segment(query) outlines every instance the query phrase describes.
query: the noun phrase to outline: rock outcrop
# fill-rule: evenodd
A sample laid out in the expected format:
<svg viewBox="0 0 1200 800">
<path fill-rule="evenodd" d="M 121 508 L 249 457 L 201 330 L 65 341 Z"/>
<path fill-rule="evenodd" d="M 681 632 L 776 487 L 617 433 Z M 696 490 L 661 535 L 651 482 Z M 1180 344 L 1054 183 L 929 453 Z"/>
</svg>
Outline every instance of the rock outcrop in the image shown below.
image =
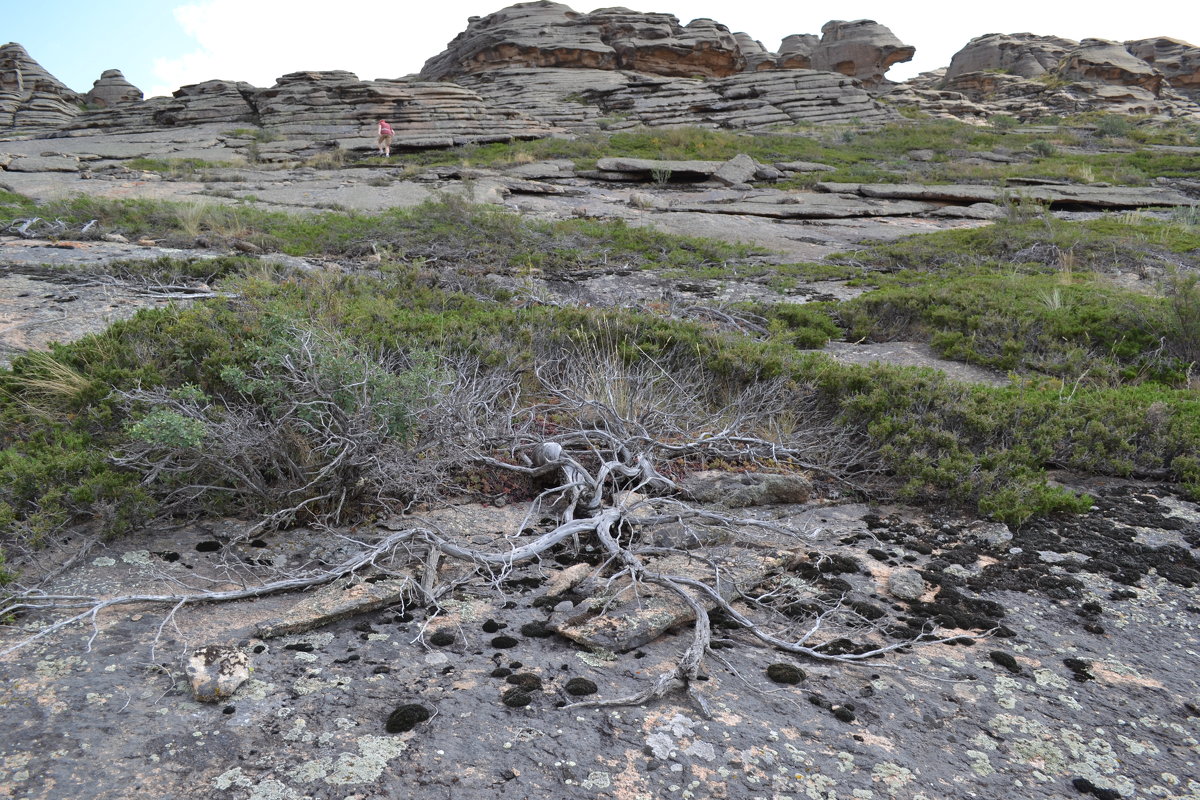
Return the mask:
<svg viewBox="0 0 1200 800">
<path fill-rule="evenodd" d="M 0 130 L 6 129 L 24 133 L 32 133 L 54 129 L 67 122 L 79 113 L 80 96 L 59 81 L 32 58 L 20 44 L 8 43 L 0 47 Z"/>
<path fill-rule="evenodd" d="M 1095 111 L 1152 115 L 1161 118 L 1200 118 L 1200 49 L 1178 40 L 1161 38 L 1119 43 L 1094 38 L 1076 42 L 1058 37 L 1022 34 L 990 34 L 973 39 L 954 56 L 948 69 L 918 76 L 892 92 L 889 99 L 898 105 L 910 105 L 933 115 L 983 121 L 999 114 L 1027 120 Z"/>
<path fill-rule="evenodd" d="M 636 70 L 656 75 L 723 77 L 743 70 L 746 62 L 732 33 L 726 27 L 709 19 L 697 19 L 684 27 L 674 15 L 659 13 L 639 13 L 623 8 L 607 8 L 583 15 L 560 3 L 540 1 L 516 4 L 484 17 L 471 17 L 467 29 L 452 41 L 444 52 L 428 60 L 419 76 L 425 80 L 441 80 L 503 68 L 532 67 Z"/>
<path fill-rule="evenodd" d="M 1122 86 L 1137 86 L 1158 96 L 1163 83 L 1163 74 L 1146 62 L 1133 56 L 1120 43 L 1098 39 L 1084 39 L 1078 47 L 1067 53 L 1056 69 L 1057 75 L 1067 80 L 1082 81 Z"/>
<path fill-rule="evenodd" d="M 821 39 L 812 52 L 810 67 L 817 70 L 838 72 L 856 78 L 866 86 L 873 87 L 882 83 L 886 72 L 892 65 L 911 60 L 916 52 L 914 47 L 903 43 L 887 28 L 872 20 L 863 19 L 852 21 L 830 21 L 823 26 Z"/>
<path fill-rule="evenodd" d="M 1166 37 L 1129 41 L 1123 43 L 1129 53 L 1158 70 L 1173 89 L 1195 100 L 1200 101 L 1200 47 L 1180 40 Z"/>
<path fill-rule="evenodd" d="M 966 46 L 952 57 L 951 62 L 945 73 L 946 80 L 951 81 L 963 74 L 985 72 L 1000 72 L 1028 79 L 1033 79 L 1054 71 L 1065 55 L 1078 46 L 1078 42 L 1054 36 L 1041 36 L 1029 33 L 1001 34 L 991 33 L 970 40 Z"/>
<path fill-rule="evenodd" d="M 783 124 L 894 120 L 896 113 L 876 102 L 856 80 L 836 73 L 807 70 L 770 70 L 742 73 L 721 79 L 705 80 L 651 76 L 639 73 L 572 69 L 509 69 L 460 78 L 458 82 L 487 99 L 489 107 L 512 109 L 544 123 L 583 132 L 603 128 L 614 130 L 642 126 L 696 125 L 734 129 L 753 129 Z"/>
<path fill-rule="evenodd" d="M 94 84 L 92 89 L 82 98 L 89 107 L 104 108 L 122 104 L 142 101 L 144 97 L 143 92 L 127 80 L 119 69 L 110 69 L 103 72 L 101 76 Z"/>
</svg>

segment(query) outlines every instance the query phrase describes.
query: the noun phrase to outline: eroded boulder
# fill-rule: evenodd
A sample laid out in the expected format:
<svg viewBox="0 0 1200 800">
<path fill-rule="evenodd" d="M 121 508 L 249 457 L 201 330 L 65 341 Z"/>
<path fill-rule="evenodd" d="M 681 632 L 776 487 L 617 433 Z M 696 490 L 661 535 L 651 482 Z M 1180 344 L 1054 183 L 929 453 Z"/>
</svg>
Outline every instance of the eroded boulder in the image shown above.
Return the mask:
<svg viewBox="0 0 1200 800">
<path fill-rule="evenodd" d="M 517 4 L 483 17 L 471 17 L 467 29 L 454 39 L 443 52 L 427 61 L 419 76 L 425 80 L 440 80 L 509 67 L 624 69 L 660 75 L 720 77 L 740 72 L 747 64 L 735 38 L 726 27 L 710 19 L 697 19 L 685 26 L 672 14 L 636 12 L 625 8 L 605 8 L 584 15 L 563 4 L 542 0 Z"/>
<path fill-rule="evenodd" d="M 1171 87 L 1195 100 L 1200 100 L 1200 47 L 1180 40 L 1167 37 L 1152 38 L 1125 42 L 1124 47 L 1131 55 L 1147 63 L 1162 73 L 1166 81 Z"/>
<path fill-rule="evenodd" d="M 1055 71 L 1065 55 L 1080 45 L 1076 41 L 1055 36 L 1044 36 L 1026 32 L 1010 34 L 991 33 L 971 39 L 964 48 L 954 55 L 944 77 L 948 82 L 964 74 L 991 71 L 1000 72 L 1028 79 L 1036 78 Z"/>
<path fill-rule="evenodd" d="M 128 81 L 119 69 L 110 69 L 104 71 L 99 79 L 95 81 L 93 87 L 84 97 L 84 101 L 90 106 L 101 108 L 106 108 L 117 105 L 142 101 L 144 97 L 143 92 Z"/>
<path fill-rule="evenodd" d="M 1164 79 L 1163 74 L 1146 62 L 1134 56 L 1119 43 L 1100 39 L 1084 39 L 1079 46 L 1065 55 L 1056 73 L 1069 80 L 1080 80 L 1124 86 L 1137 86 L 1158 96 Z"/>
<path fill-rule="evenodd" d="M 811 57 L 811 67 L 817 70 L 837 72 L 853 77 L 866 86 L 876 86 L 884 82 L 884 75 L 892 65 L 911 60 L 915 54 L 915 47 L 903 43 L 887 27 L 872 20 L 861 19 L 852 21 L 833 20 L 822 26 L 822 36 Z"/>
</svg>

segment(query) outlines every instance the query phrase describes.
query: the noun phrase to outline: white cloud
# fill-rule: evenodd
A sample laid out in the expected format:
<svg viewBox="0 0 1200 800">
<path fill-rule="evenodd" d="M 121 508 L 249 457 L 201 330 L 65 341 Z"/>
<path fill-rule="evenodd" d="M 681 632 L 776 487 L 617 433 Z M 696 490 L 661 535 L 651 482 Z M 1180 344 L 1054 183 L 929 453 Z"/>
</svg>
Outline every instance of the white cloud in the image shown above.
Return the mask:
<svg viewBox="0 0 1200 800">
<path fill-rule="evenodd" d="M 157 82 L 146 94 L 151 95 L 169 94 L 180 86 L 215 79 L 246 81 L 259 87 L 270 87 L 280 75 L 299 70 L 348 70 L 365 79 L 400 77 L 420 69 L 425 60 L 441 51 L 452 36 L 467 24 L 464 16 L 447 18 L 448 31 L 440 41 L 422 24 L 405 24 L 405 17 L 413 17 L 393 5 L 345 0 L 334 3 L 305 0 L 210 0 L 175 7 L 174 14 L 185 33 L 196 41 L 196 50 L 154 60 L 153 71 Z"/>
</svg>

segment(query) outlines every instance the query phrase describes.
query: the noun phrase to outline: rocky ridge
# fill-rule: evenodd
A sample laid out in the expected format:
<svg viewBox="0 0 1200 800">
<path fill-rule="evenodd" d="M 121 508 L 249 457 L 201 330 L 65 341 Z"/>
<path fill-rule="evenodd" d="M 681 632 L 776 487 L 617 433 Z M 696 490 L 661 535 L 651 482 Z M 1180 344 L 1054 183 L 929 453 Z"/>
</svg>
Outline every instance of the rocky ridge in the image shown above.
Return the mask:
<svg viewBox="0 0 1200 800">
<path fill-rule="evenodd" d="M 894 88 L 888 99 L 897 105 L 913 107 L 933 115 L 978 121 L 999 114 L 1030 120 L 1053 115 L 1065 115 L 1096 111 L 1151 115 L 1161 118 L 1200 118 L 1200 47 L 1165 37 L 1120 43 L 1098 39 L 1073 40 L 1029 33 L 989 34 L 973 39 L 955 55 L 947 68 L 924 74 Z"/>
</svg>

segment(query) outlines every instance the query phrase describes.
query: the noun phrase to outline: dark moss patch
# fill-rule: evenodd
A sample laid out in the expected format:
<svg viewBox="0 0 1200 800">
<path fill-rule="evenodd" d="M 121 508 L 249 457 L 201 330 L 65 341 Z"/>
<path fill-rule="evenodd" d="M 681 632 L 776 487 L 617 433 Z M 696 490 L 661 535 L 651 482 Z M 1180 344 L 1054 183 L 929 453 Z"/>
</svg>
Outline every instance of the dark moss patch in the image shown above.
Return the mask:
<svg viewBox="0 0 1200 800">
<path fill-rule="evenodd" d="M 422 705 L 418 704 L 406 704 L 398 707 L 390 714 L 385 724 L 385 730 L 389 733 L 398 733 L 410 731 L 417 725 L 430 719 L 433 711 Z"/>
<path fill-rule="evenodd" d="M 1081 794 L 1091 794 L 1099 800 L 1120 800 L 1121 796 L 1118 792 L 1112 789 L 1101 788 L 1096 786 L 1091 782 L 1084 778 L 1074 778 L 1071 785 Z"/>
<path fill-rule="evenodd" d="M 535 621 L 522 625 L 520 630 L 521 634 L 527 637 L 534 638 L 547 638 L 554 635 L 554 631 L 542 621 Z"/>
<path fill-rule="evenodd" d="M 989 658 L 995 663 L 1003 667 L 1012 673 L 1017 674 L 1023 672 L 1021 667 L 1012 655 L 1003 651 L 993 651 L 989 653 Z"/>
<path fill-rule="evenodd" d="M 583 696 L 593 694 L 598 691 L 597 685 L 592 681 L 588 679 L 580 677 L 570 679 L 565 686 L 566 692 L 574 696 Z"/>
<path fill-rule="evenodd" d="M 284 649 L 293 651 L 309 653 L 313 652 L 315 648 L 313 644 L 309 642 L 299 642 L 293 643 L 284 646 Z"/>
<path fill-rule="evenodd" d="M 1063 659 L 1063 664 L 1072 671 L 1074 679 L 1079 682 L 1084 682 L 1095 679 L 1095 676 L 1090 672 L 1091 662 L 1082 659 L 1074 658 Z"/>
<path fill-rule="evenodd" d="M 777 683 L 791 685 L 798 684 L 806 678 L 804 671 L 793 665 L 783 662 L 770 664 L 766 671 L 767 677 L 771 680 Z"/>
<path fill-rule="evenodd" d="M 451 645 L 455 642 L 455 636 L 449 632 L 443 631 L 438 631 L 430 636 L 429 641 L 433 646 L 443 647 Z"/>
<path fill-rule="evenodd" d="M 498 667 L 490 673 L 491 677 L 500 678 L 506 678 L 513 674 L 513 670 L 503 667 Z"/>
<path fill-rule="evenodd" d="M 543 683 L 541 678 L 533 673 L 524 672 L 512 674 L 506 677 L 506 681 L 527 692 L 540 691 L 543 687 Z"/>
<path fill-rule="evenodd" d="M 516 708 L 527 706 L 532 702 L 532 698 L 530 694 L 519 688 L 515 687 L 504 692 L 501 698 L 503 704 L 509 707 Z"/>
<path fill-rule="evenodd" d="M 481 627 L 484 632 L 489 634 L 497 632 L 506 626 L 499 623 L 492 619 L 488 619 L 483 623 Z"/>
<path fill-rule="evenodd" d="M 837 706 L 832 709 L 833 716 L 844 723 L 852 723 L 856 718 L 853 712 L 845 706 Z"/>
<path fill-rule="evenodd" d="M 518 640 L 510 636 L 504 635 L 493 638 L 490 643 L 493 648 L 500 649 L 509 649 L 517 646 Z"/>
</svg>

